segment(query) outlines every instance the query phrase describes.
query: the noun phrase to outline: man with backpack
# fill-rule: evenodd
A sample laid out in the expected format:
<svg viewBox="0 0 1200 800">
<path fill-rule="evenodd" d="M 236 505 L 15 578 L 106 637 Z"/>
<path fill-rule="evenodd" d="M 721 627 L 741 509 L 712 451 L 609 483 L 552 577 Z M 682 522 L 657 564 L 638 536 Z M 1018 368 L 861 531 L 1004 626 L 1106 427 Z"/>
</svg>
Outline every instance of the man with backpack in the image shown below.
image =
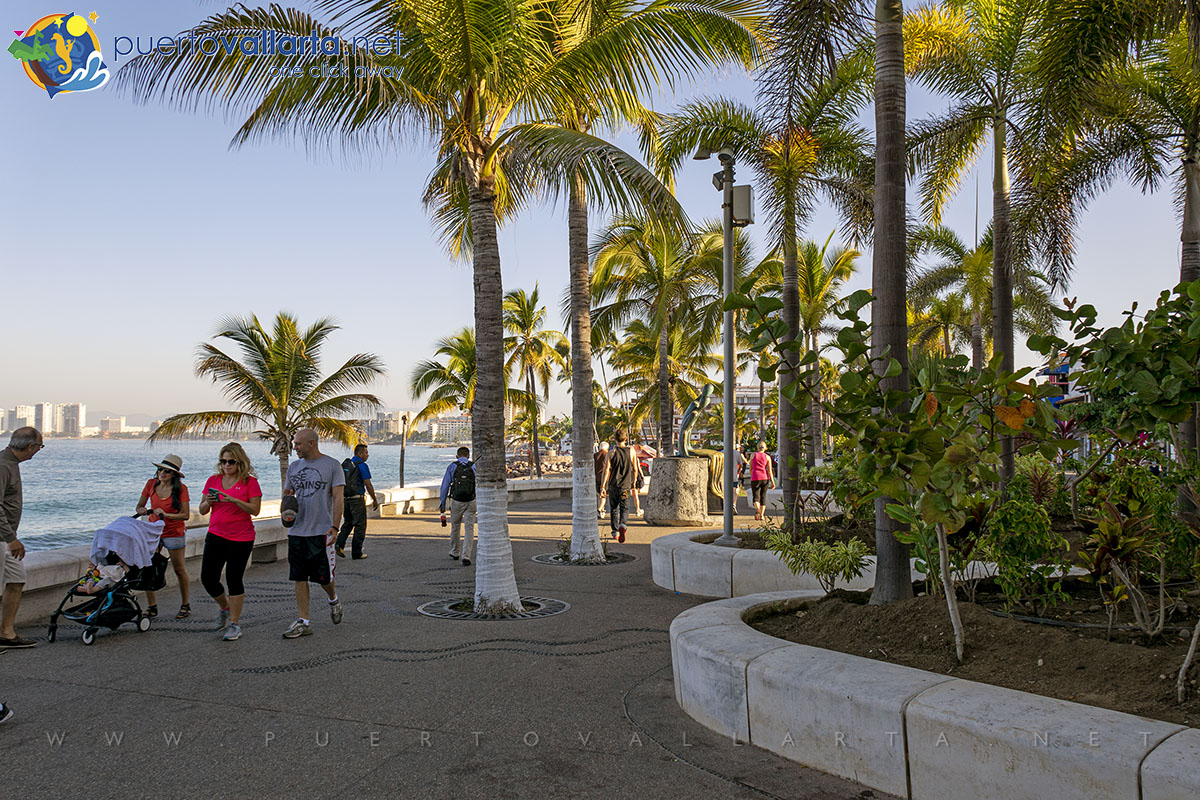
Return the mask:
<svg viewBox="0 0 1200 800">
<path fill-rule="evenodd" d="M 627 506 L 629 493 L 634 489 L 638 470 L 627 443 L 627 433 L 623 430 L 617 430 L 615 437 L 615 446 L 611 448 L 605 469 L 603 482 L 610 512 L 610 523 L 612 534 L 620 544 L 624 542 L 627 529 Z"/>
<path fill-rule="evenodd" d="M 369 457 L 368 445 L 359 443 L 354 450 L 354 457 L 343 460 L 342 467 L 346 482 L 345 486 L 343 523 L 336 542 L 336 553 L 338 557 L 345 557 L 344 546 L 353 531 L 352 548 L 352 559 L 366 559 L 363 551 L 367 522 L 367 511 L 365 502 L 364 491 L 370 494 L 373 509 L 377 510 L 380 506 L 371 480 L 371 474 L 366 462 Z"/>
<path fill-rule="evenodd" d="M 451 545 L 450 558 L 457 560 L 461 558 L 463 566 L 470 566 L 474 538 L 476 519 L 475 464 L 469 459 L 470 451 L 466 446 L 458 448 L 456 460 L 449 465 L 444 475 L 440 492 L 440 510 L 443 516 L 444 525 L 447 500 L 449 497 L 451 526 Z M 465 523 L 466 530 L 460 543 L 460 531 Z"/>
</svg>

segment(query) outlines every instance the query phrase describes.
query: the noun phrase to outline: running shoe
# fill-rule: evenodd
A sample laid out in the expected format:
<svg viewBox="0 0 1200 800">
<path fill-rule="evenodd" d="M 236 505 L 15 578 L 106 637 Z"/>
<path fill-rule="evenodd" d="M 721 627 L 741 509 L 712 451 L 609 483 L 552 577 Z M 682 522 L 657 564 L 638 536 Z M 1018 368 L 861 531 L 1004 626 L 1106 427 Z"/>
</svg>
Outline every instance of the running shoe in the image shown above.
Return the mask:
<svg viewBox="0 0 1200 800">
<path fill-rule="evenodd" d="M 13 716 L 13 709 L 8 705 L 0 702 L 0 723 L 3 723 L 8 720 Z"/>
<path fill-rule="evenodd" d="M 618 534 L 617 539 L 619 543 L 625 543 L 626 529 L 625 525 L 618 528 Z"/>
<path fill-rule="evenodd" d="M 330 609 L 331 619 L 334 625 L 342 622 L 344 614 L 343 608 L 340 600 L 329 603 Z"/>
<path fill-rule="evenodd" d="M 299 618 L 281 635 L 285 638 L 292 639 L 310 635 L 312 634 L 312 629 L 310 624 L 304 622 Z"/>
<path fill-rule="evenodd" d="M 470 566 L 471 562 L 470 558 L 464 557 L 461 560 L 462 566 Z"/>
<path fill-rule="evenodd" d="M 230 623 L 226 629 L 223 638 L 224 641 L 234 641 L 240 638 L 242 634 L 241 626 L 237 623 Z"/>
<path fill-rule="evenodd" d="M 229 625 L 230 612 L 227 608 L 219 610 L 218 619 L 214 630 L 219 632 L 225 629 Z"/>
</svg>

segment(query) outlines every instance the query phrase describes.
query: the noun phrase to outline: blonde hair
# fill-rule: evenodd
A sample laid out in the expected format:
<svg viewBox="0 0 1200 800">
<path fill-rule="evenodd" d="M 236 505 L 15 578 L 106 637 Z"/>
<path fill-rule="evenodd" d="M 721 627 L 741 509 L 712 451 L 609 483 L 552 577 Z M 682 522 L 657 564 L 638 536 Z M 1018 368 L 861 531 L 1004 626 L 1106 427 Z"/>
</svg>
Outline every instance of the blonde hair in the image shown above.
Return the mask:
<svg viewBox="0 0 1200 800">
<path fill-rule="evenodd" d="M 250 476 L 257 477 L 249 458 L 242 446 L 236 442 L 230 442 L 221 448 L 219 458 L 228 453 L 238 462 L 237 482 L 245 481 Z M 219 461 L 215 466 L 214 475 L 223 475 L 222 466 Z"/>
</svg>

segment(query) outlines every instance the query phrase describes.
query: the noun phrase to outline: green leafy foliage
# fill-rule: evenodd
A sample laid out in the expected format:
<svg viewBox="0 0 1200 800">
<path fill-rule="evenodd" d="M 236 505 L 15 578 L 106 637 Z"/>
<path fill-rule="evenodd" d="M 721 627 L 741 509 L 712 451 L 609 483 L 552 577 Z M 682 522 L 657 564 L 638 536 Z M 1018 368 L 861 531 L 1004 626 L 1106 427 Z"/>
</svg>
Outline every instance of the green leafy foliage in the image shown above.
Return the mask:
<svg viewBox="0 0 1200 800">
<path fill-rule="evenodd" d="M 777 554 L 794 574 L 808 573 L 815 577 L 826 592 L 832 592 L 838 580 L 849 581 L 861 576 L 867 562 L 868 548 L 860 539 L 853 538 L 846 542 L 828 543 L 810 538 L 795 543 L 789 534 L 772 525 L 763 528 L 762 539 L 769 551 Z"/>
<path fill-rule="evenodd" d="M 1052 530 L 1049 517 L 1042 504 L 1029 500 L 1008 499 L 992 514 L 982 541 L 982 554 L 997 565 L 996 580 L 1010 607 L 1024 601 L 1032 602 L 1036 613 L 1041 613 L 1047 608 L 1068 598 L 1061 585 L 1068 567 L 1066 539 Z"/>
</svg>

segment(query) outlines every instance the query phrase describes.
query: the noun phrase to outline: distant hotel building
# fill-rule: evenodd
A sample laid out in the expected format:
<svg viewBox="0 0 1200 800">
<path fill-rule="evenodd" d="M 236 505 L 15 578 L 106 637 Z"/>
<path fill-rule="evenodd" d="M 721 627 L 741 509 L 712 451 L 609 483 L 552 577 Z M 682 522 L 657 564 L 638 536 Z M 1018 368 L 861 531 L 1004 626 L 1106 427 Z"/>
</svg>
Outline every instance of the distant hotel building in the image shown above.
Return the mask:
<svg viewBox="0 0 1200 800">
<path fill-rule="evenodd" d="M 431 440 L 435 442 L 472 442 L 472 417 L 468 414 L 463 415 L 449 416 L 440 417 L 430 422 Z"/>
<path fill-rule="evenodd" d="M 55 409 L 56 425 L 56 432 L 61 435 L 78 437 L 84 435 L 84 429 L 87 425 L 86 418 L 86 404 L 80 403 L 58 404 Z"/>
<path fill-rule="evenodd" d="M 105 434 L 124 433 L 126 428 L 126 418 L 123 416 L 112 418 L 107 417 L 100 420 L 99 429 L 101 435 Z"/>
</svg>

